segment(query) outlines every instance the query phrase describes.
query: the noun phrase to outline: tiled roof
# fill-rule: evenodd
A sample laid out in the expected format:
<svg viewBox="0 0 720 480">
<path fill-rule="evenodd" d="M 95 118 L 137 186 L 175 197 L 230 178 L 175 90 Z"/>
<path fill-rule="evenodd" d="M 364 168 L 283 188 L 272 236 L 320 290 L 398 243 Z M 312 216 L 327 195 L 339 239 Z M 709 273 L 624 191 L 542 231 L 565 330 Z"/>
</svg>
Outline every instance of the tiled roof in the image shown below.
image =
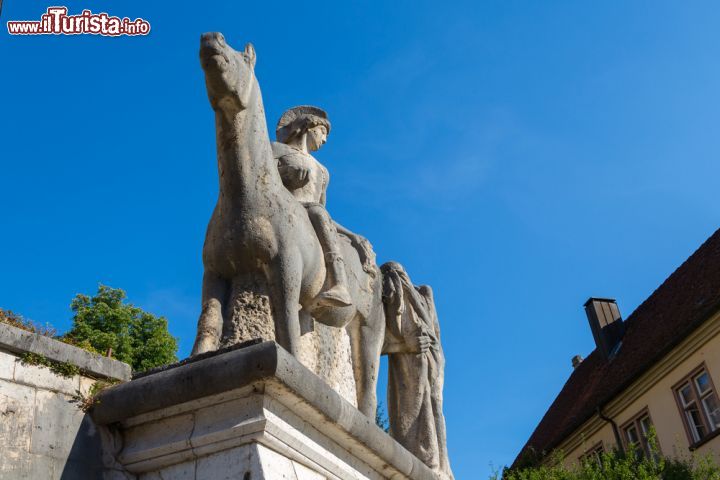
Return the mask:
<svg viewBox="0 0 720 480">
<path fill-rule="evenodd" d="M 626 319 L 626 332 L 620 349 L 616 356 L 607 362 L 597 348 L 575 369 L 516 459 L 513 466 L 518 466 L 527 453 L 535 451 L 528 458 L 548 453 L 596 413 L 598 407 L 606 404 L 625 389 L 667 353 L 676 346 L 720 308 L 720 231 L 719 229 Z"/>
</svg>

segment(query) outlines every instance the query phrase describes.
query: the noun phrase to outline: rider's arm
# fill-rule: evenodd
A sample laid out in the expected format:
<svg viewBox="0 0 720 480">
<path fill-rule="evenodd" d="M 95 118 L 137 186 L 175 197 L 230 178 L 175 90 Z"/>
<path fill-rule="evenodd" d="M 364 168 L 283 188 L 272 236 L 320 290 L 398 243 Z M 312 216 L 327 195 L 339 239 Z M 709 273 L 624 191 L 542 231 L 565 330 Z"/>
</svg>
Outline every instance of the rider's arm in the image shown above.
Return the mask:
<svg viewBox="0 0 720 480">
<path fill-rule="evenodd" d="M 366 272 L 371 273 L 376 269 L 375 262 L 376 257 L 368 240 L 364 237 L 349 230 L 334 220 L 333 221 L 336 229 L 340 234 L 344 235 L 350 239 L 352 244 L 360 256 L 360 259 L 363 265 L 363 268 Z"/>
<path fill-rule="evenodd" d="M 333 220 L 333 222 L 338 232 L 346 236 L 352 240 L 354 240 L 357 235 L 346 228 L 337 222 L 337 221 Z"/>
</svg>

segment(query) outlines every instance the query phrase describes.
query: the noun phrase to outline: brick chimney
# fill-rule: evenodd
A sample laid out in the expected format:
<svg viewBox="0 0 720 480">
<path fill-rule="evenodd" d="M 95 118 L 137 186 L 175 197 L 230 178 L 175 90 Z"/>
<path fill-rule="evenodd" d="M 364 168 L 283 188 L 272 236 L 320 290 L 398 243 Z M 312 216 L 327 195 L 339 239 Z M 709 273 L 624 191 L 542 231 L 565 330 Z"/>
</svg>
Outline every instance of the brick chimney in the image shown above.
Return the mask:
<svg viewBox="0 0 720 480">
<path fill-rule="evenodd" d="M 596 298 L 592 297 L 584 304 L 586 313 L 593 335 L 597 348 L 606 361 L 613 356 L 621 342 L 625 331 L 625 327 L 615 299 Z"/>
</svg>

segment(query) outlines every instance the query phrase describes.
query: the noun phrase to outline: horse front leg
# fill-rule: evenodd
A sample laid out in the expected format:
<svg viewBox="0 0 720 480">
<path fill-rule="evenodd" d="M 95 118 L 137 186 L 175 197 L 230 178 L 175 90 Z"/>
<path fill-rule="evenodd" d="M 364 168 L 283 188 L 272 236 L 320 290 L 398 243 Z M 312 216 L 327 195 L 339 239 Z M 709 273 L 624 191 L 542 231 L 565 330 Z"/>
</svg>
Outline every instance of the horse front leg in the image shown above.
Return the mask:
<svg viewBox="0 0 720 480">
<path fill-rule="evenodd" d="M 268 277 L 271 288 L 275 334 L 277 343 L 294 356 L 298 357 L 301 330 L 299 317 L 301 284 L 302 280 L 302 269 L 299 255 L 295 256 L 289 255 L 279 258 L 270 269 Z"/>
<path fill-rule="evenodd" d="M 198 321 L 198 325 L 196 338 L 191 355 L 192 356 L 211 351 L 217 350 L 219 344 L 223 326 L 223 318 L 222 316 L 223 306 L 227 298 L 229 283 L 218 275 L 212 272 L 206 270 L 203 275 L 202 296 L 202 311 Z"/>
<path fill-rule="evenodd" d="M 353 368 L 356 386 L 358 409 L 369 418 L 375 418 L 377 406 L 377 385 L 380 366 L 380 359 L 384 335 L 384 314 L 381 301 L 376 303 L 367 319 L 359 315 L 348 325 L 348 333 L 350 337 Z"/>
</svg>

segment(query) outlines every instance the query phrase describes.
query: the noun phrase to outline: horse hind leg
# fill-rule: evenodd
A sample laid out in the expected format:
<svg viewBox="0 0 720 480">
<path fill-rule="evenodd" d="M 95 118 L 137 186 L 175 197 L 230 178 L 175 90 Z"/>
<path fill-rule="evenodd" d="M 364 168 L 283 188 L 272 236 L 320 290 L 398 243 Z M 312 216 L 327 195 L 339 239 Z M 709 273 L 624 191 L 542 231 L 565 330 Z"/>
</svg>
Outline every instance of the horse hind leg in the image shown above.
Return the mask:
<svg viewBox="0 0 720 480">
<path fill-rule="evenodd" d="M 215 273 L 206 270 L 203 277 L 202 294 L 202 311 L 198 321 L 197 336 L 192 351 L 191 356 L 211 351 L 217 350 L 223 328 L 223 308 L 226 301 L 229 287 L 228 282 Z"/>
</svg>

